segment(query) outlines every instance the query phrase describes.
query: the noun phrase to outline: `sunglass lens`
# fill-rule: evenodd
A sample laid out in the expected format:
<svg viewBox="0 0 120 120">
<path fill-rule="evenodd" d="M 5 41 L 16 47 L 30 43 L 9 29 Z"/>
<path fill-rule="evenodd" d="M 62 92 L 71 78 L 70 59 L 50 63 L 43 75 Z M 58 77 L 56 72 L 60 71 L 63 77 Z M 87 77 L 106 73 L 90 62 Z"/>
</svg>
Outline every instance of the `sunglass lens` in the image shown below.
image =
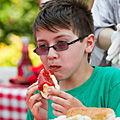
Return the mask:
<svg viewBox="0 0 120 120">
<path fill-rule="evenodd" d="M 62 51 L 68 49 L 68 45 L 67 42 L 63 42 L 65 43 L 60 43 L 55 45 L 54 48 L 56 51 Z"/>
<path fill-rule="evenodd" d="M 48 54 L 48 47 L 42 47 L 44 48 L 40 48 L 36 49 L 37 56 L 38 55 L 43 55 Z"/>
</svg>

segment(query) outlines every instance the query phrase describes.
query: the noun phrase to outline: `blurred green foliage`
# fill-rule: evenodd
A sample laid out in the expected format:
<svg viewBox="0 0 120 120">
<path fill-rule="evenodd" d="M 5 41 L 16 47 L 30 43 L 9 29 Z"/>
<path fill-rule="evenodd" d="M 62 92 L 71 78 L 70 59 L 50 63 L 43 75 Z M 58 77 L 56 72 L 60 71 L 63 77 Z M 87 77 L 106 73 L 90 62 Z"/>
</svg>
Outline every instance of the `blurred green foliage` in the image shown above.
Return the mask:
<svg viewBox="0 0 120 120">
<path fill-rule="evenodd" d="M 10 41 L 9 37 L 12 33 L 13 34 L 20 36 L 29 36 L 31 39 L 32 40 L 29 42 L 33 42 L 32 28 L 32 24 L 35 18 L 39 11 L 39 5 L 38 0 L 0 0 L 0 42 L 4 42 L 8 44 L 10 44 Z"/>
<path fill-rule="evenodd" d="M 89 0 L 83 0 L 87 3 L 88 3 Z"/>
</svg>

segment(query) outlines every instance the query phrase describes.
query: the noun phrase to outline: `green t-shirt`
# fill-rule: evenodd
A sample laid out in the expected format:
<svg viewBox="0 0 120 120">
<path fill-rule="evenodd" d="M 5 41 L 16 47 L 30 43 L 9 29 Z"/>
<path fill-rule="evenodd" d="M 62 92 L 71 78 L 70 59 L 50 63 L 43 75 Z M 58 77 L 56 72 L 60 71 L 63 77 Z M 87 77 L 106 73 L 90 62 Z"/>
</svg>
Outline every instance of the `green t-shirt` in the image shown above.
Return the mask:
<svg viewBox="0 0 120 120">
<path fill-rule="evenodd" d="M 70 90 L 64 92 L 66 92 L 70 94 L 81 101 L 86 107 L 96 107 L 100 108 L 103 107 L 108 108 L 112 108 L 114 110 L 117 117 L 120 117 L 120 70 L 116 69 L 118 68 L 110 67 L 99 67 L 95 66 L 95 68 L 90 78 L 84 83 L 82 85 Z M 51 106 L 52 101 L 50 100 L 48 100 L 48 119 L 52 119 L 56 117 L 52 114 L 53 108 Z M 33 116 L 29 109 L 28 108 L 27 119 L 25 120 L 33 120 L 34 117 Z"/>
</svg>

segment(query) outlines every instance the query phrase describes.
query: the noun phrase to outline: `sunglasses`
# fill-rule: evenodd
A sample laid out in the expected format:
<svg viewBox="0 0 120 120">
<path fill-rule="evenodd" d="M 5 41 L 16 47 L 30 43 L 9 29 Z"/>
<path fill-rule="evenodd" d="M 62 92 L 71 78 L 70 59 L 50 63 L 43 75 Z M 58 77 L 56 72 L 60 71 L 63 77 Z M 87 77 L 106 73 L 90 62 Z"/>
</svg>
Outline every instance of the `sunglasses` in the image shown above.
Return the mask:
<svg viewBox="0 0 120 120">
<path fill-rule="evenodd" d="M 48 54 L 50 48 L 54 48 L 54 50 L 59 51 L 63 51 L 68 49 L 69 45 L 73 44 L 78 41 L 83 39 L 89 35 L 87 35 L 82 37 L 81 37 L 69 43 L 68 43 L 65 41 L 64 41 L 60 43 L 58 43 L 52 46 L 47 46 L 41 47 L 43 46 L 39 47 L 38 46 L 32 51 L 35 52 L 38 56 L 39 54 L 39 56 Z"/>
</svg>

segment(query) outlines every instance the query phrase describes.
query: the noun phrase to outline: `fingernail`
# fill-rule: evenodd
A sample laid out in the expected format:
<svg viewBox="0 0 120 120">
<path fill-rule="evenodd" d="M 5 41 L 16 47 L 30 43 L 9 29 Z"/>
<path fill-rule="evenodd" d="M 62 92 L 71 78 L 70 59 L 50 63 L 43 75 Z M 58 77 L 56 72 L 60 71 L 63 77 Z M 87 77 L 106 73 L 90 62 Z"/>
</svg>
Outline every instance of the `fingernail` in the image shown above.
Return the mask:
<svg viewBox="0 0 120 120">
<path fill-rule="evenodd" d="M 51 92 L 51 89 L 49 87 L 48 92 Z"/>
<path fill-rule="evenodd" d="M 52 98 L 51 97 L 51 95 L 48 95 L 48 99 Z"/>
</svg>

